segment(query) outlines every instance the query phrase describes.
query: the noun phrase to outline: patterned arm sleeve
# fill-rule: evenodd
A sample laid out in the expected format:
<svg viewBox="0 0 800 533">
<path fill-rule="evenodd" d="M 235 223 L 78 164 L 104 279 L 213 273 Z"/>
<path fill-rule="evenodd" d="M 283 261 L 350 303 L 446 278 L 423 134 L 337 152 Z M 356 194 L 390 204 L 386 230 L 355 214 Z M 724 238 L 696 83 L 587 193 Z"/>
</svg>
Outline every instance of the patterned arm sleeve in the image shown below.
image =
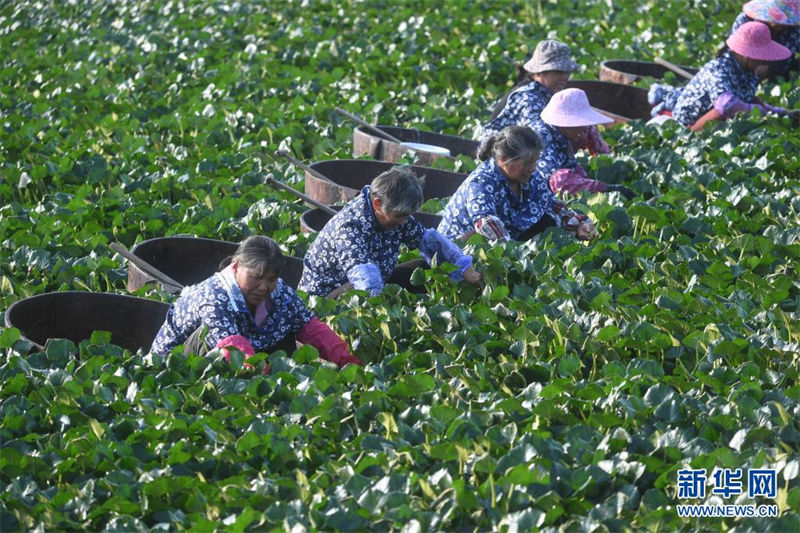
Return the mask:
<svg viewBox="0 0 800 533">
<path fill-rule="evenodd" d="M 168 310 L 165 321 L 159 330 L 149 351 L 161 355 L 167 355 L 172 348 L 181 342 L 177 340 L 181 337 L 175 325 L 174 317 L 175 315 L 175 307 L 173 303 Z"/>
<path fill-rule="evenodd" d="M 575 195 L 583 191 L 587 191 L 591 193 L 607 191 L 606 183 L 589 178 L 584 168 L 579 164 L 575 169 L 557 169 L 551 176 L 549 182 L 551 189 L 558 194 L 563 194 L 563 193 Z"/>
<path fill-rule="evenodd" d="M 355 265 L 346 272 L 348 279 L 356 290 L 364 290 L 368 292 L 370 296 L 374 296 L 380 293 L 383 287 L 384 283 L 378 266 L 373 263 Z"/>
<path fill-rule="evenodd" d="M 421 253 L 426 261 L 430 264 L 434 254 L 438 254 L 444 260 L 457 266 L 458 270 L 453 271 L 450 275 L 451 280 L 457 281 L 463 278 L 463 273 L 472 266 L 472 257 L 464 254 L 460 248 L 446 237 L 434 229 L 426 229 L 421 240 L 419 248 Z"/>
<path fill-rule="evenodd" d="M 490 215 L 496 215 L 496 208 L 494 204 L 493 191 L 485 190 L 478 182 L 471 182 L 467 188 L 465 196 L 465 205 L 467 216 L 473 225 L 479 220 Z"/>
<path fill-rule="evenodd" d="M 589 151 L 591 155 L 604 154 L 610 153 L 610 148 L 606 142 L 602 138 L 601 134 L 596 126 L 589 126 L 584 131 L 574 145 L 575 149 L 585 149 Z"/>
</svg>

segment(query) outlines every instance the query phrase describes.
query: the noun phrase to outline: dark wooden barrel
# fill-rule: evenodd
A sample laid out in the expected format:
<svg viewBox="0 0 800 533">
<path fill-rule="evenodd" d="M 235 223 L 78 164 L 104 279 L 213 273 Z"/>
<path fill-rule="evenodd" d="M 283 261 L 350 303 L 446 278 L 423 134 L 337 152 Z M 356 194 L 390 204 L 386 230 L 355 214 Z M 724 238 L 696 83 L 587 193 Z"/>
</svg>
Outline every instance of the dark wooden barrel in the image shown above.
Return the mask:
<svg viewBox="0 0 800 533">
<path fill-rule="evenodd" d="M 616 125 L 637 119 L 649 120 L 651 107 L 647 100 L 647 90 L 629 85 L 609 82 L 582 80 L 573 80 L 568 83 L 568 87 L 581 89 L 585 91 L 591 106 L 615 120 Z"/>
<path fill-rule="evenodd" d="M 392 162 L 378 161 L 342 159 L 315 162 L 309 166 L 326 177 L 331 181 L 322 180 L 306 172 L 305 177 L 305 194 L 313 199 L 326 204 L 335 204 L 347 201 L 356 195 L 364 186 L 369 184 L 379 174 L 395 166 Z M 466 178 L 467 174 L 454 172 L 414 165 L 409 167 L 416 175 L 425 177 L 425 183 L 423 193 L 424 199 L 449 197 L 456 191 L 458 187 Z"/>
<path fill-rule="evenodd" d="M 468 138 L 413 129 L 380 125 L 375 127 L 393 136 L 401 141 L 433 145 L 448 149 L 452 157 L 464 155 L 474 159 L 477 153 L 479 142 Z M 395 142 L 384 139 L 361 126 L 354 128 L 353 139 L 353 156 L 358 157 L 366 155 L 375 159 L 393 162 L 400 161 L 408 149 Z M 436 159 L 445 156 L 422 151 L 416 151 L 417 160 L 420 165 L 429 165 Z"/>
<path fill-rule="evenodd" d="M 632 84 L 646 77 L 657 79 L 663 78 L 666 73 L 671 71 L 658 63 L 646 61 L 612 60 L 606 60 L 601 63 L 599 77 L 601 81 L 613 82 L 623 84 Z M 682 68 L 693 75 L 697 73 L 698 69 L 696 68 L 682 66 Z M 684 80 L 680 76 L 679 79 Z"/>
<path fill-rule="evenodd" d="M 314 208 L 304 212 L 301 216 L 300 221 L 301 227 L 301 231 L 306 234 L 319 232 L 333 216 L 318 208 Z M 441 220 L 440 216 L 422 212 L 414 213 L 414 217 L 422 223 L 427 228 L 436 228 Z M 342 208 L 339 206 L 331 206 L 337 210 Z"/>
<path fill-rule="evenodd" d="M 132 253 L 146 261 L 183 285 L 191 285 L 203 281 L 219 270 L 220 262 L 234 253 L 238 247 L 238 243 L 195 237 L 163 237 L 144 241 L 132 248 Z M 302 259 L 287 256 L 281 277 L 295 289 L 302 273 Z M 156 280 L 144 272 L 135 265 L 129 262 L 128 269 L 128 289 L 132 291 Z M 179 292 L 178 288 L 163 286 L 170 292 Z"/>
<path fill-rule="evenodd" d="M 77 343 L 90 338 L 93 331 L 107 331 L 111 333 L 111 342 L 132 351 L 140 349 L 149 350 L 154 338 L 165 319 L 169 305 L 165 303 L 126 295 L 72 291 L 39 294 L 16 302 L 9 307 L 5 314 L 5 326 L 18 328 L 24 337 L 39 345 L 43 345 L 51 338 L 65 338 Z"/>
</svg>

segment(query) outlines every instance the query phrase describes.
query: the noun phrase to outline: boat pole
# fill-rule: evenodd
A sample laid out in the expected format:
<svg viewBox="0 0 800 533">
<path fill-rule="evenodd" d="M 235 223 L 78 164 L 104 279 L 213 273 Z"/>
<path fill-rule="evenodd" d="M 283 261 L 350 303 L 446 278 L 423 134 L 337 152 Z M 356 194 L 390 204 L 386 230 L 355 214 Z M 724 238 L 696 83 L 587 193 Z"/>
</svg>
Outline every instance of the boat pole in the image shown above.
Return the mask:
<svg viewBox="0 0 800 533">
<path fill-rule="evenodd" d="M 295 158 L 286 150 L 279 150 L 275 152 L 275 157 L 281 157 L 287 160 L 295 166 L 301 169 L 315 177 L 338 187 L 338 185 L 331 180 L 329 178 L 305 163 Z"/>
<path fill-rule="evenodd" d="M 363 127 L 368 129 L 384 139 L 395 143 L 402 144 L 403 141 L 380 129 L 375 126 L 370 124 L 359 117 L 344 110 L 336 106 L 335 110 Z"/>
<path fill-rule="evenodd" d="M 164 273 L 146 261 L 130 252 L 127 248 L 116 242 L 112 242 L 109 246 L 114 251 L 118 253 L 149 275 L 157 279 L 164 284 L 171 285 L 180 290 L 184 288 L 184 285 Z"/>
<path fill-rule="evenodd" d="M 308 203 L 318 208 L 324 212 L 331 215 L 335 215 L 338 212 L 329 206 L 311 198 L 290 186 L 274 178 L 274 177 L 270 172 L 265 179 L 266 183 L 274 187 L 291 193 Z"/>
<path fill-rule="evenodd" d="M 689 80 L 693 79 L 693 75 L 680 67 L 660 57 L 655 57 L 654 62 L 663 66 L 673 72 Z"/>
</svg>

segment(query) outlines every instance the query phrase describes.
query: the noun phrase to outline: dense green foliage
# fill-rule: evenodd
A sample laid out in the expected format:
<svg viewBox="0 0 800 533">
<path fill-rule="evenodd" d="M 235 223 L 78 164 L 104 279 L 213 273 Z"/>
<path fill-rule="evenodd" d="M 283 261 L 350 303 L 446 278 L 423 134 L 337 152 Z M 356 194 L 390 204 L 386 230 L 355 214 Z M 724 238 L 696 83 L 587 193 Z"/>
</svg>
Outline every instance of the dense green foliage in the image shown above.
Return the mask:
<svg viewBox="0 0 800 533">
<path fill-rule="evenodd" d="M 586 165 L 607 181 L 624 182 L 641 194 L 630 203 L 612 194 L 577 199 L 598 222 L 601 239 L 587 247 L 554 230 L 530 242 L 491 249 L 482 242 L 469 243 L 488 280 L 482 292 L 447 282 L 444 267 L 416 274 L 430 289 L 422 297 L 389 287 L 376 299 L 353 294 L 337 302 L 312 298 L 314 309 L 344 335 L 368 366 L 337 371 L 317 361 L 313 349 L 270 356 L 271 376 L 249 376 L 211 358 L 130 354 L 109 343 L 102 333 L 79 345 L 53 341 L 45 353 L 31 354 L 16 329 L 0 329 L 0 529 L 258 528 L 385 529 L 562 528 L 566 530 L 685 529 L 799 530 L 800 373 L 800 179 L 800 136 L 779 118 L 743 117 L 696 135 L 670 126 L 658 130 L 637 122 L 606 134 L 619 159 L 600 156 Z M 308 242 L 296 234 L 302 206 L 262 184 L 266 172 L 295 183 L 300 175 L 270 155 L 281 145 L 306 160 L 348 157 L 352 127 L 331 111 L 340 105 L 373 121 L 471 136 L 537 41 L 551 33 L 570 44 L 588 79 L 601 59 L 664 57 L 685 65 L 710 57 L 729 29 L 740 3 L 714 1 L 450 2 L 156 2 L 119 0 L 106 2 L 11 2 L 0 5 L 0 309 L 27 295 L 71 288 L 125 293 L 125 264 L 106 247 L 114 239 L 128 246 L 155 236 L 182 234 L 233 240 L 258 232 L 273 236 L 288 251 L 301 256 Z M 780 518 L 683 520 L 676 515 L 676 470 L 685 467 L 777 468 Z M 766 85 L 765 100 L 800 108 L 797 81 Z"/>
</svg>

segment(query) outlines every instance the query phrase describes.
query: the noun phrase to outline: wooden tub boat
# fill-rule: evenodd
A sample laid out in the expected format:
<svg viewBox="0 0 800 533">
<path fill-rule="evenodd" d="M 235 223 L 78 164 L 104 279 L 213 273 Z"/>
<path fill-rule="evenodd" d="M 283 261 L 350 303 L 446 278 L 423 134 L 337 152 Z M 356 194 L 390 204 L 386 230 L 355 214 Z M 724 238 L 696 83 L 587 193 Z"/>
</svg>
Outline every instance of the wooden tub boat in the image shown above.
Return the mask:
<svg viewBox="0 0 800 533">
<path fill-rule="evenodd" d="M 51 338 L 66 338 L 77 344 L 91 337 L 92 331 L 107 331 L 111 333 L 111 342 L 132 351 L 140 349 L 149 350 L 154 338 L 165 319 L 169 305 L 165 303 L 126 295 L 73 291 L 40 294 L 17 301 L 8 308 L 4 316 L 5 326 L 18 328 L 24 337 L 41 347 Z"/>
<path fill-rule="evenodd" d="M 600 81 L 578 80 L 572 80 L 566 85 L 570 88 L 577 88 L 585 91 L 591 106 L 608 117 L 613 119 L 615 124 L 621 124 L 635 119 L 647 120 L 651 118 L 650 111 L 651 107 L 647 100 L 647 90 L 629 85 Z"/>
<path fill-rule="evenodd" d="M 480 142 L 468 138 L 413 129 L 380 125 L 374 127 L 404 142 L 425 144 L 448 149 L 451 158 L 463 154 L 474 159 Z M 409 148 L 383 138 L 375 134 L 362 126 L 354 127 L 353 140 L 353 156 L 358 157 L 366 155 L 378 160 L 393 162 L 400 161 Z M 425 151 L 415 151 L 417 159 L 419 165 L 429 165 L 436 159 L 447 156 Z"/>
<path fill-rule="evenodd" d="M 184 285 L 189 285 L 199 283 L 217 272 L 221 261 L 226 258 L 232 256 L 238 247 L 238 243 L 195 237 L 164 237 L 142 241 L 130 251 L 135 255 Z M 302 259 L 286 256 L 281 277 L 292 287 L 296 288 L 302 273 Z M 149 283 L 158 281 L 129 261 L 128 266 L 128 290 L 133 291 Z M 180 292 L 179 288 L 164 284 L 163 288 L 169 292 L 175 293 Z"/>
<path fill-rule="evenodd" d="M 599 78 L 602 81 L 611 82 L 630 85 L 644 78 L 662 79 L 670 70 L 658 63 L 646 61 L 612 60 L 606 60 L 601 63 Z M 682 68 L 693 75 L 700 69 L 682 66 Z M 678 80 L 679 78 L 683 83 L 683 78 L 677 75 Z"/>
<path fill-rule="evenodd" d="M 314 208 L 304 212 L 300 218 L 301 231 L 306 234 L 313 233 L 318 233 L 333 216 L 318 208 Z M 420 212 L 414 214 L 414 217 L 422 223 L 427 228 L 436 228 L 441 220 L 440 216 L 428 213 Z M 330 206 L 336 210 L 340 210 L 342 206 Z"/>
<path fill-rule="evenodd" d="M 336 204 L 348 201 L 358 193 L 366 185 L 370 184 L 373 179 L 381 173 L 394 167 L 393 163 L 382 161 L 377 161 L 346 159 L 314 162 L 309 166 L 330 180 L 328 181 L 320 179 L 308 172 L 305 173 L 305 194 L 317 201 L 326 204 Z M 466 178 L 468 174 L 448 171 L 415 165 L 408 167 L 418 176 L 425 177 L 425 183 L 423 193 L 424 199 L 449 197 L 456 191 L 458 187 Z"/>
</svg>

